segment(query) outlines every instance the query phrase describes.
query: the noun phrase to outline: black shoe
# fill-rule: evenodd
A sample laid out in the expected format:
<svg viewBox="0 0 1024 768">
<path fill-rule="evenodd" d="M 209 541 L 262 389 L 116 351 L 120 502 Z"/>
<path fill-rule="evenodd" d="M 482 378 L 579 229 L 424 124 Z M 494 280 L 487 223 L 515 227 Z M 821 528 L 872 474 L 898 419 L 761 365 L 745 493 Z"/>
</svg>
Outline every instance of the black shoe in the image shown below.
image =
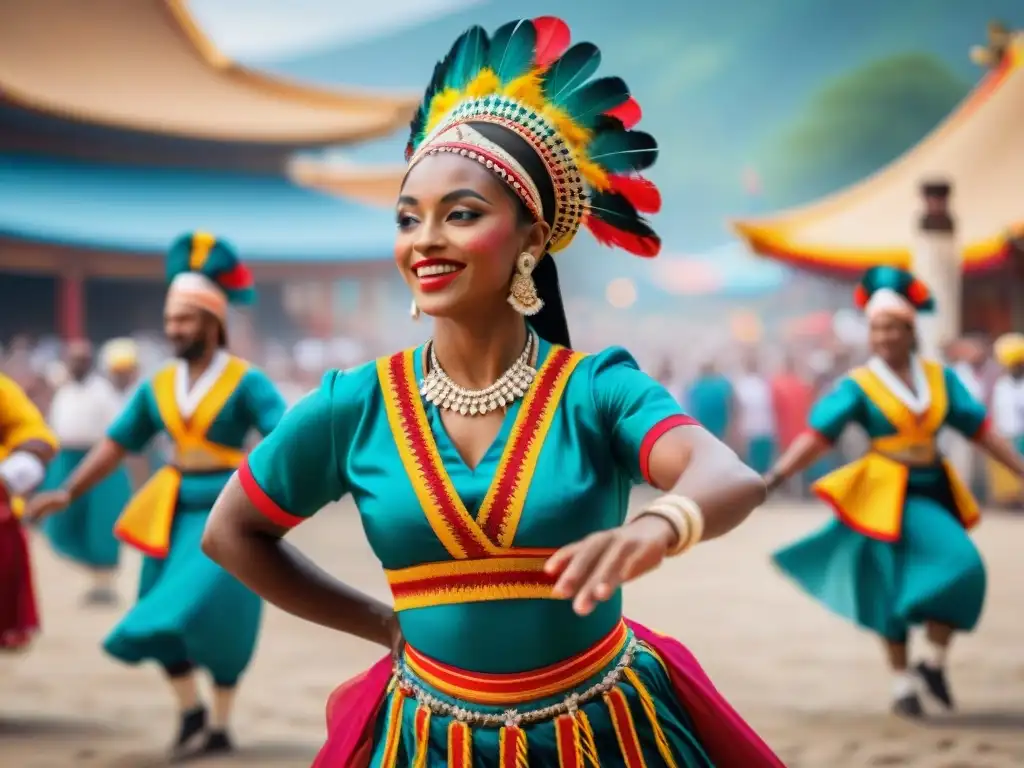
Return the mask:
<svg viewBox="0 0 1024 768">
<path fill-rule="evenodd" d="M 954 710 L 954 704 L 946 677 L 944 669 L 940 667 L 934 667 L 922 662 L 915 667 L 915 671 L 925 684 L 929 694 L 939 701 L 947 710 Z"/>
<path fill-rule="evenodd" d="M 916 692 L 894 700 L 892 704 L 892 710 L 893 714 L 903 717 L 916 719 L 922 717 L 924 713 L 922 705 Z"/>
<path fill-rule="evenodd" d="M 204 707 L 199 706 L 182 714 L 178 736 L 172 749 L 173 755 L 179 755 L 188 752 L 196 747 L 200 736 L 205 733 L 207 722 L 207 712 Z"/>
<path fill-rule="evenodd" d="M 213 730 L 208 733 L 206 741 L 202 748 L 201 752 L 205 755 L 226 754 L 234 751 L 234 746 L 225 730 Z"/>
</svg>

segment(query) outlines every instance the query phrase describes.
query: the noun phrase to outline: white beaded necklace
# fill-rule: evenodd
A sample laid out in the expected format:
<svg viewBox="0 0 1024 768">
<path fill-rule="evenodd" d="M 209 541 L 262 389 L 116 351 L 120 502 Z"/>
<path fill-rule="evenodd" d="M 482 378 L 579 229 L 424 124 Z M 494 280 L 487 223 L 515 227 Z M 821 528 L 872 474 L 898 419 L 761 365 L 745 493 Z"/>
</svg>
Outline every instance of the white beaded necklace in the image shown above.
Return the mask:
<svg viewBox="0 0 1024 768">
<path fill-rule="evenodd" d="M 518 359 L 492 385 L 480 390 L 469 390 L 459 386 L 448 376 L 438 362 L 433 342 L 429 342 L 429 357 L 430 369 L 422 381 L 420 391 L 425 400 L 439 408 L 471 416 L 483 415 L 499 408 L 505 408 L 524 396 L 536 376 L 536 370 L 530 364 L 537 342 L 533 332 L 529 331 L 524 349 Z"/>
</svg>

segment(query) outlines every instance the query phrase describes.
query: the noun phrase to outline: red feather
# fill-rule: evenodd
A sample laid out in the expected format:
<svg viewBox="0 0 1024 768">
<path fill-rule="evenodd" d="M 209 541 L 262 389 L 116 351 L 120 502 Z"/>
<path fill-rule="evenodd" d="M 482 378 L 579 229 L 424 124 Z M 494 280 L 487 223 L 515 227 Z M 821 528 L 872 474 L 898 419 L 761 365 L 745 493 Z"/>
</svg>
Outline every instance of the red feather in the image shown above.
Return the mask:
<svg viewBox="0 0 1024 768">
<path fill-rule="evenodd" d="M 642 112 L 638 103 L 632 96 L 627 101 L 616 107 L 605 112 L 604 114 L 619 119 L 624 125 L 625 129 L 630 129 L 637 125 L 642 116 Z"/>
<path fill-rule="evenodd" d="M 857 285 L 854 291 L 853 298 L 854 304 L 856 308 L 861 309 L 865 308 L 869 298 L 866 290 L 863 285 Z"/>
<path fill-rule="evenodd" d="M 662 201 L 660 192 L 654 183 L 639 175 L 609 175 L 608 178 L 611 183 L 611 189 L 627 199 L 639 213 L 657 213 L 661 208 Z"/>
<path fill-rule="evenodd" d="M 241 264 L 238 264 L 231 270 L 218 276 L 217 281 L 223 288 L 231 290 L 237 290 L 252 287 L 254 283 L 253 275 L 248 268 Z"/>
<path fill-rule="evenodd" d="M 601 245 L 621 248 L 635 255 L 648 258 L 657 256 L 660 251 L 661 243 L 657 237 L 644 237 L 622 231 L 593 216 L 587 216 L 586 226 Z"/>
<path fill-rule="evenodd" d="M 532 19 L 536 34 L 535 51 L 535 65 L 542 69 L 546 68 L 564 53 L 568 49 L 570 42 L 570 29 L 564 21 L 556 17 L 550 16 L 545 16 Z"/>
</svg>

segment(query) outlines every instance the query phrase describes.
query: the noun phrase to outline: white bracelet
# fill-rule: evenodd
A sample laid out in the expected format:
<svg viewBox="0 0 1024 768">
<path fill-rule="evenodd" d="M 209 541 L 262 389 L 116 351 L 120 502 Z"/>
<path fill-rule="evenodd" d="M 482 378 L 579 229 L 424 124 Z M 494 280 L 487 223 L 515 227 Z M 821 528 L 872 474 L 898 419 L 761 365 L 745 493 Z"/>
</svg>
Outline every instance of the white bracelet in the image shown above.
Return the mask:
<svg viewBox="0 0 1024 768">
<path fill-rule="evenodd" d="M 633 519 L 637 519 L 646 515 L 656 515 L 670 524 L 676 532 L 677 540 L 667 553 L 670 557 L 684 553 L 701 541 L 704 530 L 704 517 L 699 505 L 691 499 L 677 495 L 668 495 L 659 498 L 638 513 Z"/>
</svg>

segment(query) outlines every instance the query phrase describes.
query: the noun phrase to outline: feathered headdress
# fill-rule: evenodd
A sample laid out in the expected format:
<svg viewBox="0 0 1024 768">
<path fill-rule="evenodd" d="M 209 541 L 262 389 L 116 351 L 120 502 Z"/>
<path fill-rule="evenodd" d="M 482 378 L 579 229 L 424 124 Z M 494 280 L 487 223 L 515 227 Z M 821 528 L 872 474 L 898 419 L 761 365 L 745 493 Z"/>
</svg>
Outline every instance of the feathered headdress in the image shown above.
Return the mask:
<svg viewBox="0 0 1024 768">
<path fill-rule="evenodd" d="M 602 59 L 597 47 L 585 41 L 570 46 L 570 28 L 556 17 L 510 21 L 491 35 L 476 25 L 459 36 L 446 57 L 436 66 L 421 106 L 413 118 L 406 155 L 411 167 L 423 157 L 440 152 L 454 152 L 480 162 L 504 179 L 536 217 L 552 224 L 551 253 L 567 247 L 583 223 L 602 244 L 620 247 L 639 256 L 654 256 L 660 251 L 660 239 L 640 214 L 658 212 L 662 201 L 657 187 L 639 174 L 656 162 L 657 144 L 649 133 L 633 130 L 642 113 L 623 79 L 608 76 L 592 79 Z M 554 211 L 545 211 L 535 182 L 511 153 L 472 128 L 472 123 L 490 123 L 504 127 L 526 141 L 538 154 L 554 188 Z"/>
<path fill-rule="evenodd" d="M 254 281 L 251 273 L 240 260 L 231 244 L 209 233 L 198 231 L 180 236 L 171 246 L 166 257 L 166 275 L 168 283 L 173 284 L 178 277 L 186 273 L 197 273 L 206 278 L 222 291 L 229 303 L 241 305 L 252 304 L 255 299 Z"/>
<path fill-rule="evenodd" d="M 907 270 L 886 266 L 877 266 L 867 271 L 854 291 L 854 305 L 869 315 L 881 312 L 891 312 L 912 317 L 919 312 L 928 312 L 934 310 L 934 300 L 927 286 Z"/>
</svg>

